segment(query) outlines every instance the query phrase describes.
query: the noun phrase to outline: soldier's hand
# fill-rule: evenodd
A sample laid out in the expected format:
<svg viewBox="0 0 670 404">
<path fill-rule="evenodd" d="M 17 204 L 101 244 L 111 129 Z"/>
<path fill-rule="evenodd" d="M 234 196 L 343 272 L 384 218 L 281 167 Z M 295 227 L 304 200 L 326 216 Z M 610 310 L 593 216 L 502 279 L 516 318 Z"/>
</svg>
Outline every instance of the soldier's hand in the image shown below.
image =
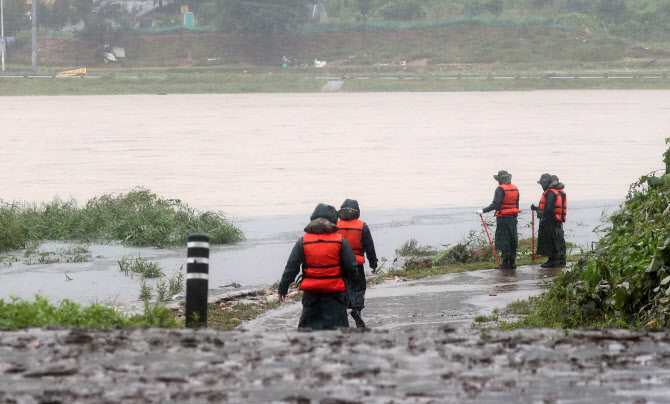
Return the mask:
<svg viewBox="0 0 670 404">
<path fill-rule="evenodd" d="M 538 209 L 538 207 L 533 204 L 531 204 L 531 207 L 530 207 L 532 211 L 537 211 Z"/>
<path fill-rule="evenodd" d="M 484 213 L 482 209 L 480 209 L 476 211 L 476 214 L 480 215 L 480 216 Z"/>
</svg>

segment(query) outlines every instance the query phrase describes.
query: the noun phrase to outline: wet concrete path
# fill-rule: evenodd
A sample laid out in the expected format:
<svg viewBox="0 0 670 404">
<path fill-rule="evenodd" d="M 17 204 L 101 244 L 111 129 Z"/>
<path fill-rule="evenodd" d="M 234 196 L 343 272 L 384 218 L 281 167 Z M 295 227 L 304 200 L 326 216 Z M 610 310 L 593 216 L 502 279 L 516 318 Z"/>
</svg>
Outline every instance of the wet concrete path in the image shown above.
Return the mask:
<svg viewBox="0 0 670 404">
<path fill-rule="evenodd" d="M 448 325 L 457 327 L 470 325 L 476 315 L 488 315 L 497 307 L 501 308 L 514 301 L 526 299 L 545 290 L 545 283 L 558 274 L 563 268 L 543 269 L 539 265 L 521 266 L 515 270 L 502 270 L 494 269 L 450 274 L 405 282 L 399 282 L 391 280 L 387 283 L 369 288 L 366 293 L 366 307 L 363 311 L 363 317 L 368 327 L 376 329 L 430 328 Z M 301 303 L 295 303 L 267 313 L 261 317 L 242 325 L 246 329 L 276 330 L 296 328 L 302 307 Z"/>
<path fill-rule="evenodd" d="M 492 309 L 537 293 L 559 270 L 545 270 L 536 265 L 521 267 L 514 271 L 483 270 L 376 286 L 369 290 L 365 317 L 371 327 L 366 329 L 352 328 L 320 332 L 300 331 L 295 328 L 301 304 L 289 304 L 233 331 L 200 330 L 122 329 L 107 330 L 46 328 L 0 333 L 0 403 L 223 403 L 357 404 L 362 403 L 584 403 L 667 403 L 670 392 L 670 330 L 522 330 L 510 332 L 472 329 L 467 326 L 477 314 L 488 314 Z"/>
</svg>

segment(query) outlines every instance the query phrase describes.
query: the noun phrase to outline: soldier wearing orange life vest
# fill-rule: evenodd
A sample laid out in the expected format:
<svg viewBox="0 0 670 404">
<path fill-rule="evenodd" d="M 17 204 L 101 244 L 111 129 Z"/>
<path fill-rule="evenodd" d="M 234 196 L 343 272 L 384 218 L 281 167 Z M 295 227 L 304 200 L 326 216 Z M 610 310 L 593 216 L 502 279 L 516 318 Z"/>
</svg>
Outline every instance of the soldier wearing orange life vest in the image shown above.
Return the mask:
<svg viewBox="0 0 670 404">
<path fill-rule="evenodd" d="M 351 283 L 348 288 L 349 298 L 349 307 L 358 329 L 366 326 L 361 317 L 361 311 L 364 307 L 364 300 L 366 289 L 366 283 L 364 266 L 366 254 L 373 274 L 377 267 L 377 259 L 373 241 L 370 230 L 366 223 L 360 220 L 360 209 L 357 200 L 346 199 L 338 212 L 339 219 L 337 225 L 339 229 L 339 233 L 350 243 L 357 259 L 358 281 Z"/>
<path fill-rule="evenodd" d="M 288 291 L 289 285 L 295 280 L 302 267 L 302 278 L 299 289 L 303 291 L 303 308 L 298 327 L 316 330 L 325 330 L 349 326 L 347 311 L 348 297 L 346 285 L 357 280 L 357 260 L 349 243 L 338 232 L 337 223 L 337 210 L 331 205 L 319 204 L 310 218 L 311 222 L 305 228 L 305 235 L 296 242 L 286 265 L 278 290 L 279 300 L 283 301 Z"/>
<path fill-rule="evenodd" d="M 548 257 L 547 261 L 540 266 L 544 268 L 548 268 L 566 265 L 566 248 L 563 227 L 567 213 L 567 198 L 564 188 L 564 184 L 559 181 L 557 177 L 545 172 L 540 178 L 538 182 L 542 187 L 544 191 L 540 200 L 539 206 L 531 205 L 531 210 L 537 210 L 540 221 L 538 229 L 538 239 L 537 254 L 544 255 Z"/>
<path fill-rule="evenodd" d="M 516 250 L 518 246 L 517 221 L 517 217 L 520 212 L 519 207 L 519 192 L 517 187 L 511 183 L 512 175 L 504 170 L 502 170 L 492 177 L 500 184 L 495 190 L 493 202 L 488 207 L 475 211 L 480 215 L 495 210 L 496 214 L 495 250 L 502 252 L 502 258 L 501 269 L 515 269 Z"/>
</svg>

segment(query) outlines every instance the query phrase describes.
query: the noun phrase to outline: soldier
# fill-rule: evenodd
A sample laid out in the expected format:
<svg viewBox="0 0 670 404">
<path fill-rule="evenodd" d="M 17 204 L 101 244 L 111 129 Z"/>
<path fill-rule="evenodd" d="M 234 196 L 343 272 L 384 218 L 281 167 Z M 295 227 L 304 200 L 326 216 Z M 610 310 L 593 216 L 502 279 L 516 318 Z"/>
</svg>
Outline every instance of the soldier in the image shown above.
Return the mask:
<svg viewBox="0 0 670 404">
<path fill-rule="evenodd" d="M 337 225 L 339 229 L 339 233 L 349 242 L 357 259 L 358 281 L 351 284 L 348 290 L 350 301 L 351 315 L 359 329 L 366 326 L 361 317 L 361 312 L 364 307 L 364 300 L 366 289 L 366 282 L 364 266 L 365 260 L 364 254 L 367 255 L 372 273 L 376 272 L 377 264 L 377 259 L 373 241 L 370 230 L 365 222 L 359 220 L 360 214 L 359 204 L 356 200 L 346 199 L 338 212 L 339 219 Z"/>
<path fill-rule="evenodd" d="M 493 202 L 488 207 L 475 211 L 480 215 L 495 210 L 496 216 L 495 249 L 502 252 L 502 260 L 501 269 L 516 269 L 515 261 L 516 257 L 516 250 L 518 246 L 517 221 L 517 217 L 520 212 L 519 207 L 519 192 L 517 187 L 511 183 L 512 175 L 504 170 L 500 170 L 497 175 L 493 175 L 494 179 L 500 184 L 495 190 Z"/>
<path fill-rule="evenodd" d="M 563 224 L 566 218 L 567 200 L 563 184 L 558 181 L 558 177 L 546 173 L 541 175 L 538 184 L 542 185 L 543 191 L 539 206 L 531 205 L 531 210 L 536 210 L 540 221 L 538 232 L 538 241 L 537 254 L 547 256 L 548 260 L 540 266 L 544 268 L 550 268 L 560 266 L 564 266 L 566 262 L 566 249 L 563 228 Z"/>
<path fill-rule="evenodd" d="M 336 209 L 332 205 L 319 204 L 310 218 L 311 222 L 304 229 L 305 235 L 297 241 L 290 255 L 278 288 L 279 301 L 284 301 L 290 284 L 295 280 L 302 266 L 302 278 L 299 289 L 303 291 L 303 308 L 298 327 L 319 330 L 325 330 L 349 326 L 347 313 L 348 299 L 345 281 L 355 283 L 357 279 L 357 260 L 349 243 L 338 233 Z"/>
</svg>

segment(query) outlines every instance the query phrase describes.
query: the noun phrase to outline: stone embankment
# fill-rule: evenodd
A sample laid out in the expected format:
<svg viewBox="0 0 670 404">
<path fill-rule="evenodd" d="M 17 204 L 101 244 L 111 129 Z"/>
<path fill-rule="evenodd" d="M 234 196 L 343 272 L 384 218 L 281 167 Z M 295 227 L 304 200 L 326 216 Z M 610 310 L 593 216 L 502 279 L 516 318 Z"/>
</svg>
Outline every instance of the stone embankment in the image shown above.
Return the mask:
<svg viewBox="0 0 670 404">
<path fill-rule="evenodd" d="M 486 332 L 445 326 L 441 328 L 361 331 L 354 329 L 324 332 L 286 332 L 192 330 L 126 329 L 108 330 L 86 329 L 39 329 L 0 333 L 0 403 L 48 403 L 249 402 L 300 403 L 510 403 L 517 402 L 540 403 L 576 402 L 605 403 L 642 403 L 667 402 L 670 392 L 670 331 L 585 330 L 573 331 L 552 330 L 496 331 Z"/>
</svg>

